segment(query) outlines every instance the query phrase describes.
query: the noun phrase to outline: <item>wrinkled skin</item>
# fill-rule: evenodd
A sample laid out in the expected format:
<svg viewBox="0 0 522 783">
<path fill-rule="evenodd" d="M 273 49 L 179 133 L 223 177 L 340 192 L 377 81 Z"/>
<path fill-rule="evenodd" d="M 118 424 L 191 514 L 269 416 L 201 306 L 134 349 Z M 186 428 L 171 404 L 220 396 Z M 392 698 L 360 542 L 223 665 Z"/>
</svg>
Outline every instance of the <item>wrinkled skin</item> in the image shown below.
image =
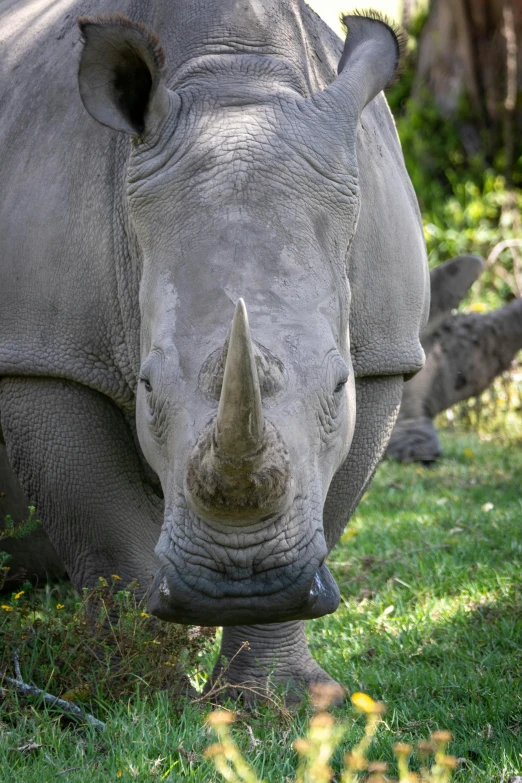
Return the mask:
<svg viewBox="0 0 522 783">
<path fill-rule="evenodd" d="M 387 456 L 403 462 L 417 461 L 430 463 L 442 455 L 442 447 L 433 421 L 435 416 L 455 404 L 484 392 L 497 376 L 508 369 L 516 353 L 522 349 L 522 301 L 518 300 L 487 314 L 472 313 L 456 315 L 452 313 L 484 268 L 482 259 L 475 256 L 462 256 L 442 264 L 430 272 L 432 297 L 429 320 L 421 339 L 427 357 L 424 369 L 405 384 L 400 412 L 387 449 Z"/>
<path fill-rule="evenodd" d="M 378 465 L 399 408 L 403 377 L 419 371 L 424 358 L 418 337 L 428 309 L 426 259 L 419 213 L 389 111 L 380 92 L 393 75 L 399 50 L 392 32 L 379 21 L 352 18 L 346 46 L 299 0 L 214 1 L 178 3 L 57 3 L 39 18 L 40 3 L 5 3 L 2 33 L 11 44 L 1 87 L 8 107 L 0 121 L 5 156 L 0 171 L 10 197 L 0 213 L 3 287 L 8 292 L 0 323 L 0 415 L 9 458 L 27 495 L 35 502 L 51 540 L 76 587 L 93 584 L 101 574 L 141 580 L 154 613 L 171 621 L 224 625 L 223 654 L 231 658 L 245 639 L 251 641 L 227 675 L 233 683 L 272 678 L 297 687 L 329 679 L 308 653 L 302 620 L 334 611 L 340 596 L 324 562 Z M 154 28 L 159 38 L 121 18 L 81 21 L 84 40 L 77 88 L 75 81 L 75 15 L 119 11 Z"/>
</svg>

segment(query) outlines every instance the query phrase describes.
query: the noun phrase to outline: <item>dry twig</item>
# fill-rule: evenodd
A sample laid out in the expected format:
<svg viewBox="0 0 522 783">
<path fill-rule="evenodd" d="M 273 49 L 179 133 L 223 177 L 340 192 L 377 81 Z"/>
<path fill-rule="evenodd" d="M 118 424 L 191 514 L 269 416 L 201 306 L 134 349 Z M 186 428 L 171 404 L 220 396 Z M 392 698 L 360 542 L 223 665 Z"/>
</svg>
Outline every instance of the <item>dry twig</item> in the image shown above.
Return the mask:
<svg viewBox="0 0 522 783">
<path fill-rule="evenodd" d="M 25 696 L 31 695 L 40 696 L 44 702 L 56 708 L 77 718 L 84 720 L 95 728 L 102 729 L 106 727 L 105 723 L 86 713 L 82 709 L 72 702 L 60 698 L 46 692 L 36 686 L 25 683 L 22 676 L 18 652 L 16 650 L 13 654 L 13 663 L 16 675 L 16 679 L 10 677 L 0 670 L 0 680 L 9 684 L 19 693 Z"/>
</svg>

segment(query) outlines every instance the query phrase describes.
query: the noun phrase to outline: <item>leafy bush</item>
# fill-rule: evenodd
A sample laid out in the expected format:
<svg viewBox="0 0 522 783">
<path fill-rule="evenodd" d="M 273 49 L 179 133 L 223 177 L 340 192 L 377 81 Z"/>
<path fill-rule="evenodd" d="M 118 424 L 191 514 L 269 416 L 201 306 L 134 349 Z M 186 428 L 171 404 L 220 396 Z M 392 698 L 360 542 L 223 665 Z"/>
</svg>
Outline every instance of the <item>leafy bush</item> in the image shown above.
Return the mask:
<svg viewBox="0 0 522 783">
<path fill-rule="evenodd" d="M 28 507 L 28 514 L 27 519 L 19 523 L 15 523 L 11 516 L 7 515 L 4 520 L 4 528 L 0 533 L 0 539 L 15 538 L 22 538 L 28 535 L 40 525 L 40 521 L 36 517 L 36 510 L 34 506 Z M 4 588 L 10 569 L 9 563 L 11 560 L 11 555 L 4 551 L 0 551 L 0 591 Z"/>
<path fill-rule="evenodd" d="M 491 160 L 481 150 L 470 155 L 462 141 L 473 122 L 464 101 L 455 117 L 444 117 L 428 90 L 414 86 L 418 40 L 427 16 L 425 10 L 414 21 L 410 30 L 410 45 L 404 74 L 387 92 L 387 97 L 394 114 L 407 168 L 418 198 L 423 220 L 430 266 L 435 266 L 450 258 L 463 253 L 475 253 L 488 258 L 498 243 L 519 240 L 521 235 L 520 213 L 522 208 L 522 193 L 516 187 L 508 189 L 504 175 L 504 154 L 501 148 Z M 493 267 L 484 274 L 474 288 L 474 301 L 492 309 L 521 294 L 522 271 L 517 248 L 505 247 Z M 522 140 L 512 174 L 515 187 L 522 184 Z"/>
<path fill-rule="evenodd" d="M 522 365 L 516 361 L 511 369 L 501 374 L 481 396 L 470 398 L 454 406 L 437 417 L 436 426 L 441 428 L 464 431 L 473 430 L 487 436 L 499 435 L 522 438 Z"/>
<path fill-rule="evenodd" d="M 214 629 L 191 628 L 155 620 L 147 614 L 137 583 L 119 590 L 119 577 L 114 574 L 110 583 L 101 577 L 98 588 L 83 591 L 79 598 L 68 585 L 47 585 L 44 590 L 34 590 L 31 584 L 27 582 L 0 605 L 0 631 L 3 643 L 0 652 L 0 667 L 4 672 L 9 671 L 14 651 L 19 658 L 25 681 L 32 681 L 41 688 L 71 700 L 87 701 L 119 698 L 134 693 L 137 687 L 168 690 L 172 693 L 179 691 L 185 667 L 194 662 L 201 645 L 214 633 Z"/>
<path fill-rule="evenodd" d="M 108 698 L 118 698 L 135 692 L 137 685 L 174 692 L 186 687 L 185 667 L 196 662 L 198 653 L 215 634 L 215 629 L 183 626 L 159 621 L 147 614 L 139 583 L 133 583 L 123 589 L 119 588 L 120 576 L 113 574 L 110 583 L 101 576 L 97 588 L 84 590 L 79 597 L 68 584 L 47 584 L 44 589 L 34 589 L 31 582 L 26 582 L 9 598 L 4 595 L 0 603 L 0 677 L 13 667 L 13 657 L 21 667 L 25 682 L 31 680 L 44 691 L 53 690 L 70 702 Z M 0 538 L 22 538 L 30 533 L 40 524 L 34 507 L 29 507 L 27 519 L 17 524 L 7 515 Z M 0 551 L 0 589 L 4 588 L 9 572 L 10 555 Z"/>
</svg>

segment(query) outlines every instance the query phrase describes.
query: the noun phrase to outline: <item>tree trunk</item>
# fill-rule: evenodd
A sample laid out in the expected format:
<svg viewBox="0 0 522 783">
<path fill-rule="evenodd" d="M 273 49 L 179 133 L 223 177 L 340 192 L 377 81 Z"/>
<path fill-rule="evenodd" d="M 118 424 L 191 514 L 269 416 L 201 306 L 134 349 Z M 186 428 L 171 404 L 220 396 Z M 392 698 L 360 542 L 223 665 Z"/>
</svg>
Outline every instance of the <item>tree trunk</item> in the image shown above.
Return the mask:
<svg viewBox="0 0 522 783">
<path fill-rule="evenodd" d="M 520 107 L 517 94 L 522 88 L 522 0 L 431 0 L 430 12 L 420 40 L 414 90 L 418 97 L 426 88 L 434 98 L 444 115 L 461 119 L 463 106 L 466 101 L 466 121 L 461 124 L 462 140 L 467 151 L 472 154 L 481 150 L 492 157 L 500 147 L 505 147 L 507 174 L 511 170 L 517 133 L 522 125 Z"/>
<path fill-rule="evenodd" d="M 402 13 L 401 24 L 405 29 L 409 29 L 411 22 L 422 6 L 422 0 L 403 0 L 402 7 Z"/>
</svg>

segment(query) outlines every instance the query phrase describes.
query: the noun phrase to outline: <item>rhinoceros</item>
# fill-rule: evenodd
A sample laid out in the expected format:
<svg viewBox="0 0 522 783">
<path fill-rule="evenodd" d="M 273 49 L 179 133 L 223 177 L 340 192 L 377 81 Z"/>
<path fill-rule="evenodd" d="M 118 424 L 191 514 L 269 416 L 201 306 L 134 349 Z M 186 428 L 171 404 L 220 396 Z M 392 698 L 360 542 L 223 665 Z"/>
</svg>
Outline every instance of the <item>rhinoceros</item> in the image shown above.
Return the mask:
<svg viewBox="0 0 522 783">
<path fill-rule="evenodd" d="M 1 208 L 0 412 L 9 460 L 76 588 L 96 584 L 100 576 L 140 580 L 154 615 L 172 622 L 224 626 L 222 656 L 232 658 L 244 641 L 250 642 L 226 672 L 229 683 L 281 681 L 296 688 L 331 680 L 308 652 L 303 621 L 334 612 L 340 593 L 324 562 L 373 475 L 384 450 L 400 405 L 403 380 L 423 367 L 424 354 L 418 337 L 427 314 L 428 276 L 421 220 L 390 111 L 381 92 L 395 75 L 401 42 L 389 24 L 375 13 L 345 17 L 348 33 L 345 44 L 300 0 L 196 0 L 8 2 L 2 12 Z"/>
<path fill-rule="evenodd" d="M 431 303 L 429 321 L 420 339 L 427 356 L 424 369 L 405 384 L 399 415 L 387 448 L 387 456 L 402 462 L 434 462 L 442 455 L 442 447 L 434 422 L 435 416 L 459 402 L 481 394 L 487 389 L 497 376 L 509 368 L 516 353 L 522 349 L 522 300 L 518 299 L 490 313 L 473 312 L 458 314 L 452 312 L 484 269 L 484 260 L 478 256 L 468 255 L 455 258 L 431 270 Z"/>
</svg>

